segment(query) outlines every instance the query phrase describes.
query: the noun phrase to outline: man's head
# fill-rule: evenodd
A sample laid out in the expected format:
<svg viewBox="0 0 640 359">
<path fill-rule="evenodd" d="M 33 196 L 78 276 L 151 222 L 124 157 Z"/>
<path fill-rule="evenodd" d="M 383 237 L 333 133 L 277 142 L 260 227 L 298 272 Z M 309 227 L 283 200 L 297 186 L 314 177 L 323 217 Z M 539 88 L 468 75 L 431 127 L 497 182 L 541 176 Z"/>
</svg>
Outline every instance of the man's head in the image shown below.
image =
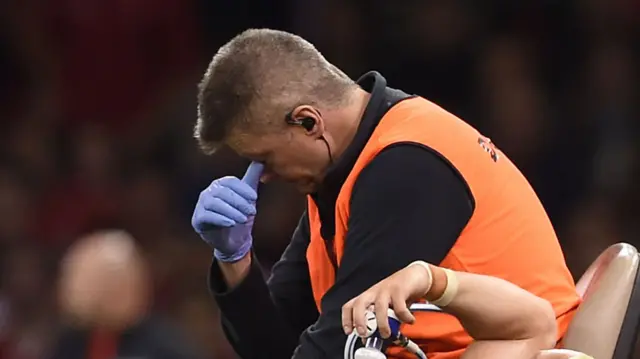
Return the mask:
<svg viewBox="0 0 640 359">
<path fill-rule="evenodd" d="M 146 314 L 150 298 L 150 279 L 147 265 L 133 239 L 127 232 L 111 230 L 92 233 L 80 239 L 70 247 L 63 260 L 59 285 L 59 296 L 62 312 L 76 324 L 84 327 L 123 330 L 138 323 Z"/>
<path fill-rule="evenodd" d="M 327 143 L 333 148 L 340 131 L 341 111 L 350 105 L 359 88 L 348 76 L 327 61 L 313 45 L 300 37 L 286 32 L 266 29 L 252 29 L 241 33 L 219 49 L 209 66 L 199 87 L 198 104 L 198 119 L 195 129 L 195 135 L 202 149 L 209 154 L 224 145 L 228 146 L 242 157 L 265 163 L 265 177 L 277 177 L 296 183 L 301 191 L 312 192 L 321 180 L 329 163 Z"/>
</svg>

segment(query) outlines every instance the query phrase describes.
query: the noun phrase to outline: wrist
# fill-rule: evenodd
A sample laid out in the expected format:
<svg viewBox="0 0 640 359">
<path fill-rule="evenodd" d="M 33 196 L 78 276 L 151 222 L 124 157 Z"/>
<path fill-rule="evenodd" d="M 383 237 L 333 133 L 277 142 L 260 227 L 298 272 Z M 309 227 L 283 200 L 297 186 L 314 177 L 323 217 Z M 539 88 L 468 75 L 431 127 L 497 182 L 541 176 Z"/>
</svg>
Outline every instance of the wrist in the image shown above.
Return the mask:
<svg viewBox="0 0 640 359">
<path fill-rule="evenodd" d="M 435 301 L 443 295 L 446 289 L 448 282 L 446 274 L 441 267 L 431 265 L 432 279 L 432 284 L 429 290 L 425 295 L 424 298 L 429 302 Z"/>
<path fill-rule="evenodd" d="M 456 273 L 449 269 L 433 266 L 432 267 L 434 282 L 430 290 L 425 297 L 426 300 L 432 304 L 441 307 L 446 307 L 454 300 L 458 292 L 459 282 Z"/>
<path fill-rule="evenodd" d="M 407 266 L 407 268 L 412 267 L 424 274 L 425 276 L 424 280 L 419 281 L 422 283 L 426 283 L 426 287 L 419 287 L 420 289 L 413 295 L 417 295 L 421 298 L 423 298 L 431 291 L 433 284 L 433 274 L 431 265 L 423 261 L 415 261 Z"/>
<path fill-rule="evenodd" d="M 252 243 L 251 238 L 242 244 L 242 246 L 235 251 L 230 253 L 223 252 L 217 249 L 214 249 L 214 256 L 219 262 L 232 264 L 237 262 L 241 260 L 246 257 L 252 248 Z"/>
</svg>

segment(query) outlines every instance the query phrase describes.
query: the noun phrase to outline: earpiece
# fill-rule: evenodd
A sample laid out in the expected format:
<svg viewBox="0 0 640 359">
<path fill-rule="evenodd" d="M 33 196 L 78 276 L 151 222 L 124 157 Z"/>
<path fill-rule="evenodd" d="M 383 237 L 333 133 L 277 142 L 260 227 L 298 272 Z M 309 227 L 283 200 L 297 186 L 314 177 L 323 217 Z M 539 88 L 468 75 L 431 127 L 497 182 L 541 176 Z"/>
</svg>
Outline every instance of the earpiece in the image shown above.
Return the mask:
<svg viewBox="0 0 640 359">
<path fill-rule="evenodd" d="M 287 124 L 300 126 L 304 129 L 311 134 L 317 124 L 316 120 L 312 117 L 304 117 L 298 120 L 293 118 L 293 110 L 285 115 L 285 121 Z M 329 159 L 329 164 L 332 165 L 333 161 L 331 150 L 329 144 L 325 138 L 322 133 L 318 133 L 319 135 L 319 139 L 323 141 L 327 148 Z"/>
<path fill-rule="evenodd" d="M 310 117 L 305 117 L 298 120 L 294 119 L 293 120 L 292 113 L 288 113 L 285 117 L 285 121 L 289 124 L 293 125 L 297 125 L 303 127 L 306 131 L 311 132 L 314 128 L 316 124 L 316 120 L 314 118 Z"/>
<path fill-rule="evenodd" d="M 316 120 L 314 118 L 310 117 L 306 117 L 299 120 L 300 127 L 301 125 L 305 130 L 309 132 L 312 131 L 316 124 Z"/>
</svg>

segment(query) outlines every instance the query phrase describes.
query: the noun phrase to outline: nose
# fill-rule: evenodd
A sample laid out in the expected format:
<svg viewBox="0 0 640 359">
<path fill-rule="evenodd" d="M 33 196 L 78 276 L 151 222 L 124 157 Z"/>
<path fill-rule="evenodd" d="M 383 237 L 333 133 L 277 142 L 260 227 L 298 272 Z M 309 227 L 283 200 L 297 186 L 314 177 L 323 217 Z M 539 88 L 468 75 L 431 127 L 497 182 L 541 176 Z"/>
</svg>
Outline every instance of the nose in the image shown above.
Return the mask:
<svg viewBox="0 0 640 359">
<path fill-rule="evenodd" d="M 270 173 L 263 173 L 260 177 L 260 182 L 263 183 L 267 183 L 273 179 L 274 177 L 274 175 Z"/>
</svg>

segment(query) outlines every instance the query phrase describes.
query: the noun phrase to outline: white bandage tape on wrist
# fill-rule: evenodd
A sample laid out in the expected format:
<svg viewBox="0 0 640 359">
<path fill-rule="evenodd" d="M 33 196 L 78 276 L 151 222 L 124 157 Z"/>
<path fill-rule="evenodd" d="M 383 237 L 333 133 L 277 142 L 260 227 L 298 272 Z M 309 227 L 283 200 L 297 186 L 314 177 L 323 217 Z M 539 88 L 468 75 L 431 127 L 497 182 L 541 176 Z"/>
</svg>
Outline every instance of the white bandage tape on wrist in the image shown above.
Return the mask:
<svg viewBox="0 0 640 359">
<path fill-rule="evenodd" d="M 415 265 L 422 266 L 426 271 L 428 275 L 428 280 L 429 284 L 426 290 L 425 291 L 425 296 L 429 291 L 433 283 L 433 277 L 430 265 L 423 261 L 415 261 L 413 262 L 406 267 L 409 267 Z"/>
<path fill-rule="evenodd" d="M 458 279 L 454 271 L 442 267 L 446 275 L 447 279 L 447 285 L 441 297 L 433 301 L 429 302 L 439 307 L 444 307 L 450 304 L 457 294 L 459 285 Z"/>
</svg>

